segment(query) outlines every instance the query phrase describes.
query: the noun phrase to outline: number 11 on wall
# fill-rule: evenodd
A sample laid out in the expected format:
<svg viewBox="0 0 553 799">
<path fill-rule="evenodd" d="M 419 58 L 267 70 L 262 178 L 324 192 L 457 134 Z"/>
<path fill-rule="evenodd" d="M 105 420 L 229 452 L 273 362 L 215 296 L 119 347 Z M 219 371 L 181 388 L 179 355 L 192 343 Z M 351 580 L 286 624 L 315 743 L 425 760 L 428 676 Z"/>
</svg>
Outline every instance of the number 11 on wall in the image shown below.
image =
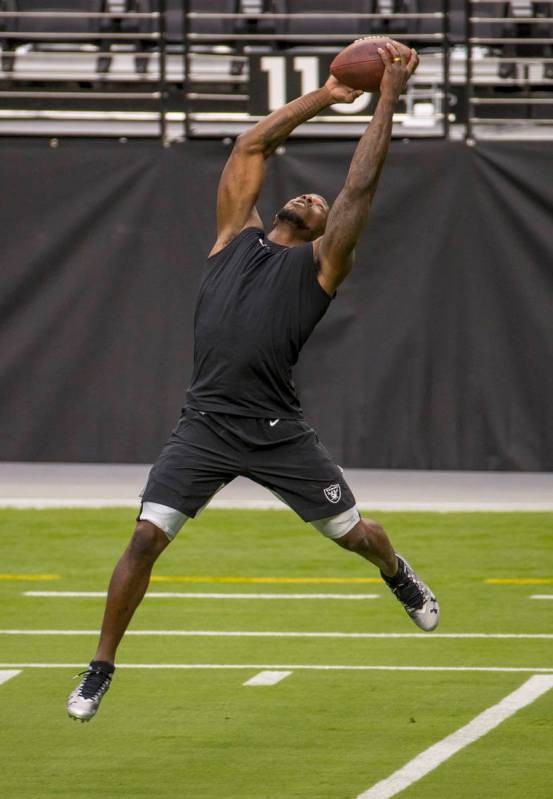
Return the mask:
<svg viewBox="0 0 553 799">
<path fill-rule="evenodd" d="M 288 100 L 287 95 L 287 87 L 289 82 L 287 74 L 287 67 L 291 60 L 294 73 L 299 73 L 300 83 L 300 91 L 302 95 L 315 90 L 321 85 L 320 78 L 320 62 L 318 56 L 295 56 L 291 59 L 279 54 L 279 56 L 262 56 L 260 60 L 260 68 L 267 76 L 267 95 L 269 111 L 273 111 L 285 105 Z M 338 113 L 353 114 L 359 113 L 367 107 L 370 101 L 370 94 L 363 94 L 351 104 L 333 104 L 332 109 Z"/>
</svg>

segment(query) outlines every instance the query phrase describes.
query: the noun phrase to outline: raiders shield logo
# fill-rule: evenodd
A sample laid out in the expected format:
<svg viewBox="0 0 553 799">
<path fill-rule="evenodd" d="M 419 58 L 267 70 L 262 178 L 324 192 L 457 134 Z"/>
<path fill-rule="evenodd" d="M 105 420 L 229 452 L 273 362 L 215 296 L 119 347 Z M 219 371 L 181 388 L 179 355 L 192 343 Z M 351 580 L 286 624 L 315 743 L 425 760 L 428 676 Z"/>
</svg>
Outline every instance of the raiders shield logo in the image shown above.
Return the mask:
<svg viewBox="0 0 553 799">
<path fill-rule="evenodd" d="M 335 504 L 339 502 L 341 498 L 341 488 L 339 484 L 333 484 L 324 489 L 324 493 L 327 500 L 332 503 Z"/>
</svg>

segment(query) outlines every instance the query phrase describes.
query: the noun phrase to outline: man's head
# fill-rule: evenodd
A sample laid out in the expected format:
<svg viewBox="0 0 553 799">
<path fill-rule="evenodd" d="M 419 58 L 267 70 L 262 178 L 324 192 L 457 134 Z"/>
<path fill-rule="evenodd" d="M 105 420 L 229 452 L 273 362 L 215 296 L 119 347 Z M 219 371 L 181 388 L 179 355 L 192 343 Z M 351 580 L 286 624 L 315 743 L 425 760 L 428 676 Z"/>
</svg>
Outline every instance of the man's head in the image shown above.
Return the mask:
<svg viewBox="0 0 553 799">
<path fill-rule="evenodd" d="M 329 210 L 329 206 L 325 198 L 317 194 L 303 194 L 289 201 L 277 212 L 274 222 L 275 227 L 282 225 L 290 226 L 297 232 L 298 236 L 306 241 L 313 241 L 324 233 Z"/>
</svg>

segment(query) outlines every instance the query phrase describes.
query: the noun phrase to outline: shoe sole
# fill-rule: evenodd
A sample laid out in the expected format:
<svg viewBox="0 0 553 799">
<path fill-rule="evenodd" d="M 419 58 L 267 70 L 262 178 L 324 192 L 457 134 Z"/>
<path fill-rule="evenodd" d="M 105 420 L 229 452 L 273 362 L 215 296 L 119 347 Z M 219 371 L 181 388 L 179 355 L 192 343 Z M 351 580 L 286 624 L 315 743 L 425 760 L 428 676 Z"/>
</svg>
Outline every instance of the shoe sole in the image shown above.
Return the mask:
<svg viewBox="0 0 553 799">
<path fill-rule="evenodd" d="M 90 721 L 92 717 L 88 718 L 81 718 L 68 713 L 68 717 L 74 721 L 79 721 L 82 723 L 86 723 Z"/>
<path fill-rule="evenodd" d="M 80 718 L 72 715 L 68 713 L 68 717 L 75 721 L 79 721 L 82 723 L 86 723 L 90 721 L 92 717 L 88 718 Z"/>
</svg>

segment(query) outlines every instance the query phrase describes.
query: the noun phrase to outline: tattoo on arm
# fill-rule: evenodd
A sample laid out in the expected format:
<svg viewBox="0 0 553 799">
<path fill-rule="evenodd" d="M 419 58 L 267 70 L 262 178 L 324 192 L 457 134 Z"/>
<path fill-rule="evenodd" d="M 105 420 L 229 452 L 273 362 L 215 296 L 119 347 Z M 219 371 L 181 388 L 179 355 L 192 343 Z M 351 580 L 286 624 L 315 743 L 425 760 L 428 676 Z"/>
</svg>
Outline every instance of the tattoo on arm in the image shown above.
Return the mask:
<svg viewBox="0 0 553 799">
<path fill-rule="evenodd" d="M 360 140 L 353 157 L 346 181 L 346 186 L 369 194 L 371 200 L 374 195 L 382 169 L 389 147 L 392 129 L 393 112 L 395 105 L 395 100 L 385 97 L 381 97 L 373 118 L 370 124 Z"/>
<path fill-rule="evenodd" d="M 390 142 L 395 99 L 387 96 L 381 97 L 373 118 L 358 144 L 353 157 L 345 184 L 329 213 L 326 230 L 320 246 L 320 257 L 322 272 L 326 272 L 328 285 L 333 289 L 342 282 L 351 268 L 353 251 L 367 220 L 368 211 L 378 183 Z"/>
<path fill-rule="evenodd" d="M 259 144 L 265 157 L 269 156 L 288 136 L 296 127 L 315 116 L 332 102 L 331 94 L 324 87 L 298 98 L 272 113 L 266 118 L 260 122 L 250 131 L 243 136 L 244 140 L 248 140 L 253 144 Z"/>
</svg>

